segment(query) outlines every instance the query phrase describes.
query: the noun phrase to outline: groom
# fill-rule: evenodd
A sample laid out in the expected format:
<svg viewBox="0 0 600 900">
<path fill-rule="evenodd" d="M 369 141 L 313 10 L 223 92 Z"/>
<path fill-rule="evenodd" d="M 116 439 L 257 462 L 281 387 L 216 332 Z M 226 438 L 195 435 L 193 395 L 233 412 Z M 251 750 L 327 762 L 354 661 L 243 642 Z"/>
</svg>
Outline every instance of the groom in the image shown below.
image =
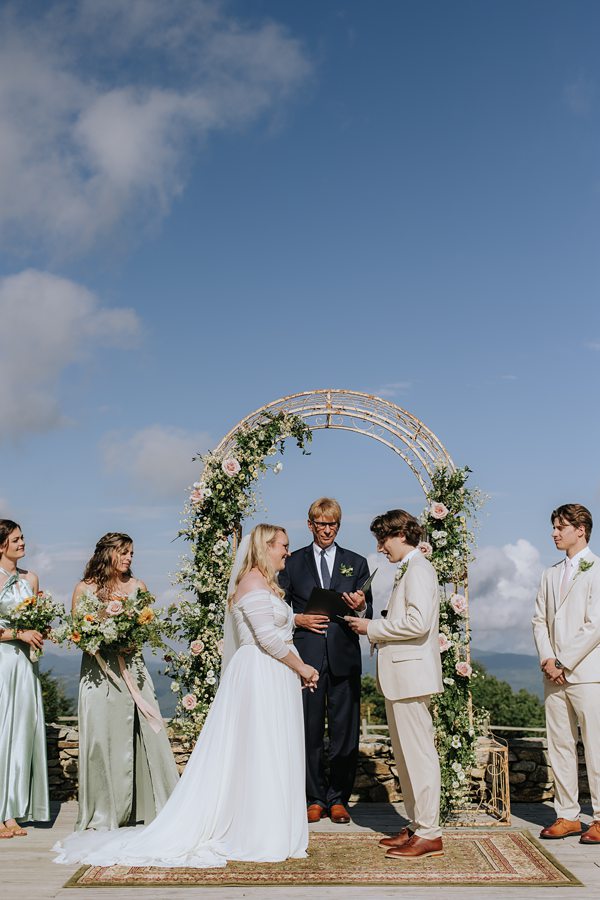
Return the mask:
<svg viewBox="0 0 600 900">
<path fill-rule="evenodd" d="M 342 620 L 329 620 L 327 616 L 304 614 L 305 607 L 314 587 L 342 592 L 349 612 L 361 618 L 372 618 L 372 599 L 370 590 L 365 595 L 359 589 L 369 576 L 366 558 L 341 547 L 335 542 L 341 523 L 342 514 L 339 503 L 331 498 L 320 498 L 312 503 L 308 512 L 308 527 L 314 540 L 311 544 L 292 553 L 279 577 L 279 582 L 295 614 L 294 642 L 303 661 L 315 667 L 319 673 L 319 682 L 315 692 L 303 691 L 306 750 L 306 785 L 308 822 L 316 822 L 329 813 L 332 822 L 343 824 L 351 822 L 347 806 L 353 786 L 357 762 L 360 718 L 361 654 L 359 639 Z M 329 775 L 325 770 L 324 734 L 326 721 L 329 744 Z"/>
<path fill-rule="evenodd" d="M 387 850 L 386 857 L 395 859 L 418 858 L 444 855 L 439 818 L 441 779 L 439 759 L 435 745 L 435 733 L 429 708 L 431 695 L 443 692 L 442 672 L 439 644 L 439 590 L 435 569 L 417 548 L 421 537 L 421 527 L 413 516 L 401 509 L 395 509 L 376 517 L 370 525 L 377 542 L 377 549 L 393 563 L 399 563 L 386 617 L 367 622 L 357 618 L 348 618 L 350 626 L 358 634 L 365 634 L 378 649 L 377 670 L 378 687 L 384 697 L 393 750 L 409 825 L 398 834 L 379 842 Z"/>
</svg>

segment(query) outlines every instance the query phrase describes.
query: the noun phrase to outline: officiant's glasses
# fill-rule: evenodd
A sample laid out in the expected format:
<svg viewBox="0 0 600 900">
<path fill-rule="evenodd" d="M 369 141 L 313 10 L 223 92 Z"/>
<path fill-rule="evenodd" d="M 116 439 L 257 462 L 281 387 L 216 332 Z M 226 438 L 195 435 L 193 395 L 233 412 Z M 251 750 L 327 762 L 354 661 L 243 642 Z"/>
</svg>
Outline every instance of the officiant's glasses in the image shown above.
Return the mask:
<svg viewBox="0 0 600 900">
<path fill-rule="evenodd" d="M 341 524 L 338 521 L 326 522 L 311 520 L 311 524 L 319 530 L 323 530 L 328 527 L 337 530 Z"/>
</svg>

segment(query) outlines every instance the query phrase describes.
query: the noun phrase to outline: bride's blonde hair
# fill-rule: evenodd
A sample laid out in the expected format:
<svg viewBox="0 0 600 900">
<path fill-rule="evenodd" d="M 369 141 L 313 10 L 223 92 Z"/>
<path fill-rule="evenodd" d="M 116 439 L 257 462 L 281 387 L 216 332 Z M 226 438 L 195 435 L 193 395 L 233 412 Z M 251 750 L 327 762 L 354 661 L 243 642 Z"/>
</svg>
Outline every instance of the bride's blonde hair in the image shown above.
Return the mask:
<svg viewBox="0 0 600 900">
<path fill-rule="evenodd" d="M 257 568 L 264 577 L 270 590 L 282 599 L 285 592 L 278 585 L 276 572 L 272 566 L 268 553 L 268 546 L 274 542 L 277 534 L 282 533 L 287 537 L 286 529 L 280 526 L 262 523 L 255 526 L 250 535 L 250 540 L 245 561 L 238 574 L 228 600 L 231 601 L 242 578 L 253 568 Z"/>
</svg>

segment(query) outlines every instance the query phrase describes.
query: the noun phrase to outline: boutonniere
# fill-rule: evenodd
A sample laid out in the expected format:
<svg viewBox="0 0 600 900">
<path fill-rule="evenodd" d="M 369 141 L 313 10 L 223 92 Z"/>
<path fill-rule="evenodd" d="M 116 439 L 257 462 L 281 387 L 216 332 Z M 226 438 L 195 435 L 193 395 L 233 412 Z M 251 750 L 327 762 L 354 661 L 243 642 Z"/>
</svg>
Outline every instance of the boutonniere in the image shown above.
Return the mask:
<svg viewBox="0 0 600 900">
<path fill-rule="evenodd" d="M 346 576 L 348 577 L 354 575 L 354 571 L 353 566 L 341 563 L 340 566 L 340 572 L 342 576 Z"/>
<path fill-rule="evenodd" d="M 593 561 L 588 561 L 584 559 L 580 559 L 578 569 L 578 574 L 579 572 L 583 573 L 591 569 L 594 563 Z"/>
<path fill-rule="evenodd" d="M 404 562 L 397 570 L 394 579 L 394 586 L 396 586 L 402 578 L 406 572 L 408 567 L 408 562 Z"/>
</svg>

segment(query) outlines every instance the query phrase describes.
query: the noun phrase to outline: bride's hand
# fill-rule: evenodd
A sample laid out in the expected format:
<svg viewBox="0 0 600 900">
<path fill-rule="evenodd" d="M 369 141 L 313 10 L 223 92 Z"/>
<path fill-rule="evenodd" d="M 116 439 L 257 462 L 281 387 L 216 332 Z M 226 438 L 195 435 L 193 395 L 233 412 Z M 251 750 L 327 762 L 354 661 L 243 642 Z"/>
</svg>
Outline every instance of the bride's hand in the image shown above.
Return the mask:
<svg viewBox="0 0 600 900">
<path fill-rule="evenodd" d="M 18 640 L 28 644 L 33 648 L 40 651 L 43 647 L 44 636 L 38 631 L 29 629 L 25 630 L 20 629 L 16 631 L 15 638 Z"/>
<path fill-rule="evenodd" d="M 319 673 L 315 668 L 309 665 L 306 665 L 301 673 L 302 685 L 303 688 L 307 687 L 313 693 L 319 680 Z"/>
</svg>

